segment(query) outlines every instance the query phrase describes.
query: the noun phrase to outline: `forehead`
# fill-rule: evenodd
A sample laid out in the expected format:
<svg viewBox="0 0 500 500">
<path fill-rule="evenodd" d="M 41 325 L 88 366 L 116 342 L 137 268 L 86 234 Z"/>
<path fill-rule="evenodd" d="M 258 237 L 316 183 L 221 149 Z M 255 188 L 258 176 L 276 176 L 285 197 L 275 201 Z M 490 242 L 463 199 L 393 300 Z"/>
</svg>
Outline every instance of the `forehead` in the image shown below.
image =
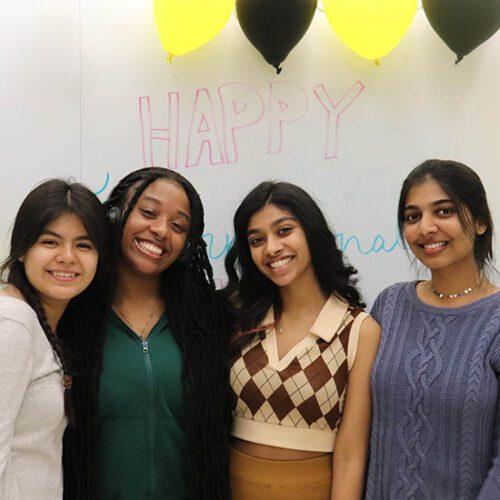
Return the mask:
<svg viewBox="0 0 500 500">
<path fill-rule="evenodd" d="M 189 213 L 190 211 L 190 205 L 188 197 L 183 187 L 176 182 L 164 179 L 158 179 L 149 185 L 140 196 L 139 201 L 150 201 L 166 208 L 176 208 Z"/>
<path fill-rule="evenodd" d="M 273 204 L 267 204 L 261 209 L 253 214 L 249 221 L 249 229 L 254 228 L 264 227 L 270 225 L 279 220 L 283 218 L 295 218 L 290 212 L 279 207 Z"/>
<path fill-rule="evenodd" d="M 57 233 L 63 236 L 71 236 L 77 234 L 80 235 L 78 236 L 88 233 L 82 221 L 79 216 L 73 213 L 65 213 L 54 219 L 49 223 L 45 226 L 44 230 L 49 230 Z"/>
<path fill-rule="evenodd" d="M 438 182 L 431 178 L 428 178 L 412 187 L 408 193 L 405 201 L 405 205 L 425 205 L 440 200 L 446 200 L 451 198 L 443 189 Z"/>
</svg>

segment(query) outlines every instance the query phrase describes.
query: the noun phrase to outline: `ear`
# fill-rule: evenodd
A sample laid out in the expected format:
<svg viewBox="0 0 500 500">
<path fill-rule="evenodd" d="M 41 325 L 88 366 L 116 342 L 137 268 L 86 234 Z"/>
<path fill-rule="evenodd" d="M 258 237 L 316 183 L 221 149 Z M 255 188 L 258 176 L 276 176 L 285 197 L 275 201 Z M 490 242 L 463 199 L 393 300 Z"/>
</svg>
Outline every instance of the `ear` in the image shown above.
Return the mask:
<svg viewBox="0 0 500 500">
<path fill-rule="evenodd" d="M 25 257 L 25 255 L 22 255 L 22 256 L 18 258 L 18 261 L 22 263 L 24 263 Z"/>
<path fill-rule="evenodd" d="M 476 222 L 475 225 L 476 234 L 480 236 L 484 234 L 485 233 L 487 229 L 487 225 L 485 223 L 481 222 Z"/>
</svg>

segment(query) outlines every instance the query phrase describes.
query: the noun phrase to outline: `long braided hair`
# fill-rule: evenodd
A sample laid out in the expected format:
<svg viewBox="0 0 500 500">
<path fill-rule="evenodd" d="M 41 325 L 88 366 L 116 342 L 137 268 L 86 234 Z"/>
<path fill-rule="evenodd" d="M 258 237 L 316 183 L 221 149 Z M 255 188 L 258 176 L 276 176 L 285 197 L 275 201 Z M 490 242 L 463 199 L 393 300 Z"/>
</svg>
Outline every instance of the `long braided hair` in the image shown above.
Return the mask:
<svg viewBox="0 0 500 500">
<path fill-rule="evenodd" d="M 98 338 L 105 310 L 100 306 L 99 295 L 103 291 L 106 280 L 105 265 L 107 257 L 105 212 L 98 198 L 87 188 L 81 184 L 60 179 L 52 179 L 42 183 L 30 192 L 22 203 L 16 216 L 12 230 L 9 255 L 0 268 L 2 278 L 6 275 L 5 282 L 17 288 L 37 315 L 40 324 L 52 348 L 60 361 L 65 376 L 72 378 L 72 388 L 65 390 L 65 411 L 70 425 L 74 425 L 75 393 L 81 387 L 85 364 L 80 356 L 87 350 L 87 345 Z M 56 334 L 49 324 L 38 292 L 28 280 L 23 263 L 20 259 L 33 247 L 46 227 L 60 217 L 67 214 L 74 214 L 79 217 L 98 253 L 99 259 L 95 277 L 89 286 L 69 303 L 59 321 Z"/>
<path fill-rule="evenodd" d="M 181 349 L 183 362 L 183 388 L 186 417 L 183 428 L 187 440 L 186 469 L 188 496 L 190 500 L 222 500 L 230 498 L 228 476 L 228 442 L 230 419 L 229 393 L 226 352 L 226 338 L 222 311 L 216 296 L 212 270 L 203 238 L 204 212 L 200 197 L 190 182 L 175 171 L 156 167 L 149 167 L 132 172 L 121 180 L 111 193 L 106 203 L 109 216 L 113 222 L 114 262 L 119 258 L 122 234 L 131 212 L 146 189 L 158 179 L 178 184 L 185 192 L 190 202 L 191 224 L 184 249 L 180 256 L 160 277 L 160 290 L 173 333 Z"/>
<path fill-rule="evenodd" d="M 297 220 L 305 233 L 316 278 L 323 293 L 328 296 L 333 294 L 354 306 L 365 307 L 354 278 L 357 270 L 345 261 L 321 209 L 308 193 L 298 186 L 290 183 L 266 181 L 259 184 L 242 201 L 234 216 L 234 224 L 235 240 L 225 260 L 225 267 L 229 279 L 228 284 L 222 292 L 228 306 L 227 313 L 231 320 L 233 332 L 242 332 L 234 335 L 231 341 L 232 356 L 251 340 L 257 328 L 265 316 L 269 308 L 273 305 L 278 319 L 281 312 L 279 289 L 274 283 L 260 272 L 252 260 L 247 233 L 249 223 L 252 216 L 268 204 L 272 204 L 292 214 Z"/>
</svg>

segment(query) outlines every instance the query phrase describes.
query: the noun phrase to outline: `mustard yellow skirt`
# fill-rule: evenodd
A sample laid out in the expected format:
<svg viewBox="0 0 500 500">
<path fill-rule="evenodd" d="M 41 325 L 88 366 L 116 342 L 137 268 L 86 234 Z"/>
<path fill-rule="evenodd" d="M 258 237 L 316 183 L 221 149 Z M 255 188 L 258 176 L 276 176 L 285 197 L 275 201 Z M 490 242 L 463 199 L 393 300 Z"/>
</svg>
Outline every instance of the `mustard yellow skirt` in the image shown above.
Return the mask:
<svg viewBox="0 0 500 500">
<path fill-rule="evenodd" d="M 281 461 L 277 460 L 267 460 L 250 456 L 231 448 L 230 463 L 230 472 L 232 492 L 232 500 L 329 500 L 331 492 L 332 470 L 332 454 L 304 460 Z"/>
</svg>

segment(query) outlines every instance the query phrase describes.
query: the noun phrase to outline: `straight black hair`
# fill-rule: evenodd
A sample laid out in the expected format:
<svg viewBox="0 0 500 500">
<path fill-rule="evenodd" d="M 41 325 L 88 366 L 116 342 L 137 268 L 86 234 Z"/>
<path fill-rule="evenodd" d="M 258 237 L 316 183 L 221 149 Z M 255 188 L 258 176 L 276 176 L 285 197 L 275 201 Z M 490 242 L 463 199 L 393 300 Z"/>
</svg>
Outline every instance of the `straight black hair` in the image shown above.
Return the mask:
<svg viewBox="0 0 500 500">
<path fill-rule="evenodd" d="M 451 160 L 429 159 L 420 164 L 411 171 L 403 182 L 398 203 L 398 227 L 401 238 L 405 245 L 404 232 L 404 214 L 407 196 L 412 188 L 428 180 L 433 180 L 440 186 L 457 208 L 461 225 L 474 242 L 474 257 L 479 270 L 482 270 L 493 261 L 493 251 L 492 244 L 494 231 L 493 222 L 484 187 L 480 178 L 476 172 L 465 164 Z M 487 228 L 483 234 L 476 234 L 474 227 L 475 221 L 482 224 Z"/>
</svg>

